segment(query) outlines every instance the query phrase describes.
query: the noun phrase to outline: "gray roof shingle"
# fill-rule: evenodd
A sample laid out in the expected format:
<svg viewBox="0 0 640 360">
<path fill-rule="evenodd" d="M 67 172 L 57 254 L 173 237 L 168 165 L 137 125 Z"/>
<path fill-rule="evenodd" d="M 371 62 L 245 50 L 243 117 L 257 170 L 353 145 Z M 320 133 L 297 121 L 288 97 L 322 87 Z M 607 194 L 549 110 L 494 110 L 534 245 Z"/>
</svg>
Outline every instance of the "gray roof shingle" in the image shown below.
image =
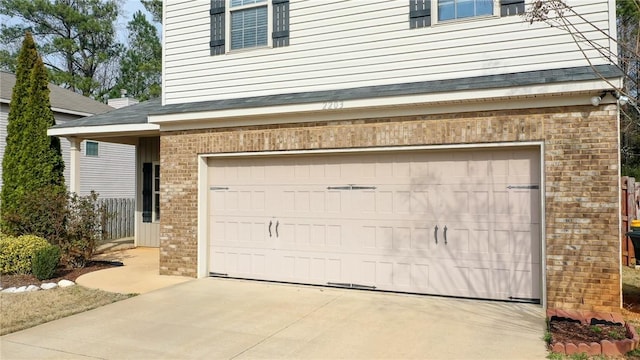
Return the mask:
<svg viewBox="0 0 640 360">
<path fill-rule="evenodd" d="M 53 126 L 52 128 L 65 128 L 89 126 L 124 125 L 133 124 L 146 124 L 148 115 L 152 110 L 156 110 L 161 107 L 161 103 L 160 99 L 153 99 L 151 100 L 121 108 L 112 110 L 108 112 L 83 118 Z"/>
<path fill-rule="evenodd" d="M 159 99 L 152 100 L 99 115 L 95 115 L 71 122 L 54 126 L 54 128 L 127 124 L 143 124 L 148 122 L 147 115 L 157 115 L 258 107 L 296 104 L 340 100 L 347 100 L 445 92 L 476 89 L 486 89 L 556 83 L 593 80 L 603 77 L 610 79 L 623 76 L 618 68 L 613 65 L 596 65 L 597 74 L 590 66 L 570 68 L 533 71 L 507 74 L 491 75 L 460 79 L 442 80 L 354 88 L 337 90 L 284 94 L 190 103 L 175 104 L 162 106 Z"/>
<path fill-rule="evenodd" d="M 53 84 L 49 84 L 51 107 L 64 111 L 75 113 L 101 114 L 114 109 L 107 105 L 66 89 Z M 16 81 L 16 75 L 9 73 L 0 71 L 0 101 L 5 102 L 10 102 L 12 91 Z"/>
</svg>

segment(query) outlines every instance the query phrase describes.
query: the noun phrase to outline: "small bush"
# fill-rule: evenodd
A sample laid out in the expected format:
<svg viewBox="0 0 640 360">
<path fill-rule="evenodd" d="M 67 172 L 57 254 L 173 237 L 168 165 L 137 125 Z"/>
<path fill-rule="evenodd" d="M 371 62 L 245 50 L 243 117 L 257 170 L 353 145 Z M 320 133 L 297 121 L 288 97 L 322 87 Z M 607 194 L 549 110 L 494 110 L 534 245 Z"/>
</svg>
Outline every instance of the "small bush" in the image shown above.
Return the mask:
<svg viewBox="0 0 640 360">
<path fill-rule="evenodd" d="M 103 220 L 108 216 L 105 207 L 98 202 L 98 194 L 92 191 L 90 195 L 84 196 L 70 195 L 68 209 L 66 225 L 66 238 L 60 243 L 63 253 L 64 262 L 68 265 L 75 268 L 84 267 L 88 261 L 92 258 L 101 237 L 103 229 L 101 225 Z"/>
<path fill-rule="evenodd" d="M 40 280 L 52 279 L 59 264 L 61 252 L 59 247 L 50 245 L 35 252 L 32 262 L 32 273 Z"/>
<path fill-rule="evenodd" d="M 44 238 L 32 235 L 23 235 L 18 237 L 4 236 L 0 236 L 0 273 L 5 274 L 27 274 L 31 273 L 33 255 L 38 251 L 50 245 Z"/>
</svg>

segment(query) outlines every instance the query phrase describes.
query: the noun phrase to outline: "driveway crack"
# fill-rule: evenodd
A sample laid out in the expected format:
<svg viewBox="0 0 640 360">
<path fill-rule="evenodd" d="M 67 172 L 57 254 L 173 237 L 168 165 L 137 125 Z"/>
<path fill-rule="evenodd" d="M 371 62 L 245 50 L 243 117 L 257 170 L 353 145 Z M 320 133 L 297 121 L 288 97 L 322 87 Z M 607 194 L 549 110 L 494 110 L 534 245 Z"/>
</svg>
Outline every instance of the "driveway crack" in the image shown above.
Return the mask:
<svg viewBox="0 0 640 360">
<path fill-rule="evenodd" d="M 80 356 L 93 359 L 107 360 L 106 358 L 98 357 L 79 353 L 71 352 L 53 348 L 43 346 L 39 346 L 10 340 L 4 340 L 5 342 L 10 343 L 31 347 L 48 350 L 60 353 L 65 354 Z"/>
<path fill-rule="evenodd" d="M 234 359 L 249 351 L 253 349 L 282 332 L 286 330 L 292 326 L 296 324 L 325 307 L 332 303 L 341 297 L 342 297 L 342 294 L 331 299 L 315 308 L 303 316 L 298 318 L 285 326 L 262 339 L 253 345 L 247 348 L 233 356 L 229 359 Z"/>
</svg>

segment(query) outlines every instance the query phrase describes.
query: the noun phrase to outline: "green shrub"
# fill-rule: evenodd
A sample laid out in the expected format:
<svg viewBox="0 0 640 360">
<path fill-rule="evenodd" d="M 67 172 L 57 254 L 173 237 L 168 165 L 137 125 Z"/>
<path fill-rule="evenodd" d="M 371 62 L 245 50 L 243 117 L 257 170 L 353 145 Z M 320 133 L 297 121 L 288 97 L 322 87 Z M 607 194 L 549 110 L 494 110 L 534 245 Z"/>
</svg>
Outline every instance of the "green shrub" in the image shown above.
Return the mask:
<svg viewBox="0 0 640 360">
<path fill-rule="evenodd" d="M 43 238 L 32 235 L 23 235 L 18 237 L 4 236 L 0 236 L 0 273 L 5 274 L 27 274 L 31 273 L 33 255 L 39 250 L 49 246 L 49 243 Z"/>
<path fill-rule="evenodd" d="M 101 237 L 103 229 L 102 222 L 108 215 L 104 205 L 101 205 L 98 200 L 98 194 L 92 191 L 90 195 L 84 196 L 70 195 L 66 223 L 66 237 L 60 244 L 63 254 L 64 263 L 75 268 L 84 267 L 88 261 L 92 258 Z"/>
<path fill-rule="evenodd" d="M 35 252 L 32 261 L 32 274 L 41 280 L 51 279 L 54 275 L 59 264 L 61 252 L 59 247 L 50 245 Z"/>
</svg>

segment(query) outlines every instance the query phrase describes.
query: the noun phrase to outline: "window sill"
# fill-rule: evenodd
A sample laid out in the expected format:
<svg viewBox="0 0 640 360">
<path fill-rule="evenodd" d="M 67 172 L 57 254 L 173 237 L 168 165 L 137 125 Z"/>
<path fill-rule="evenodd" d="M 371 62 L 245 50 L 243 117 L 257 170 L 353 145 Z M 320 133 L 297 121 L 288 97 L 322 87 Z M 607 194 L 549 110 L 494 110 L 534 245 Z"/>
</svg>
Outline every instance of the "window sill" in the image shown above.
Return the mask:
<svg viewBox="0 0 640 360">
<path fill-rule="evenodd" d="M 274 48 L 270 45 L 266 45 L 266 46 L 255 47 L 238 49 L 230 50 L 225 53 L 225 55 L 239 54 L 256 51 L 257 52 L 268 50 Z"/>
<path fill-rule="evenodd" d="M 469 17 L 459 19 L 455 19 L 440 21 L 438 21 L 432 24 L 433 27 L 441 26 L 445 26 L 453 24 L 465 23 L 481 21 L 485 21 L 493 19 L 497 19 L 502 18 L 498 15 L 493 14 L 495 15 L 488 15 Z"/>
</svg>

